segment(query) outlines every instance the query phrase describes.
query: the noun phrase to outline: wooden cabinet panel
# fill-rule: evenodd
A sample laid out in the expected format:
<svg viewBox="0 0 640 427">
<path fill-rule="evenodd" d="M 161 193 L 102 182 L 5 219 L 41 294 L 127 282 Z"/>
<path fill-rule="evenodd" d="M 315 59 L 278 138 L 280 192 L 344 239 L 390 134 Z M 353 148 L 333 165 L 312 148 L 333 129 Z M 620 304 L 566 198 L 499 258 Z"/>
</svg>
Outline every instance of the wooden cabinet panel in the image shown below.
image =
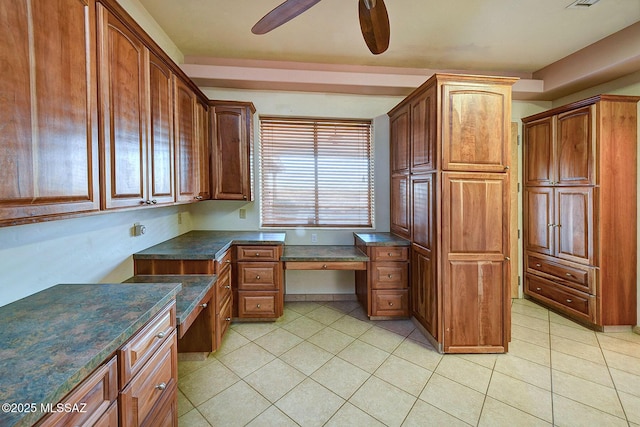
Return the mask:
<svg viewBox="0 0 640 427">
<path fill-rule="evenodd" d="M 542 300 L 557 309 L 578 319 L 592 323 L 596 321 L 596 310 L 595 305 L 597 297 L 577 291 L 536 276 L 531 274 L 527 274 L 525 280 L 525 293 Z"/>
<path fill-rule="evenodd" d="M 252 103 L 211 101 L 210 106 L 212 143 L 213 141 L 212 166 L 213 199 L 220 200 L 253 200 L 252 180 L 253 172 L 252 160 L 253 150 L 253 114 L 255 110 Z"/>
<path fill-rule="evenodd" d="M 370 261 L 392 261 L 396 262 L 401 261 L 409 261 L 409 247 L 385 246 L 380 247 L 374 247 L 370 254 Z M 364 252 L 366 253 L 366 248 Z"/>
<path fill-rule="evenodd" d="M 148 196 L 146 185 L 147 167 L 146 149 L 147 145 L 146 90 L 145 64 L 148 53 L 141 40 L 117 18 L 99 4 L 98 9 L 98 21 L 100 64 L 100 78 L 99 87 L 102 124 L 101 142 L 103 153 L 102 165 L 103 203 L 106 209 L 136 206 L 146 203 Z"/>
<path fill-rule="evenodd" d="M 414 175 L 411 180 L 412 217 L 412 241 L 421 247 L 429 249 L 433 248 L 434 237 L 433 233 L 434 231 L 435 217 L 434 204 L 436 200 L 435 189 L 435 174 Z"/>
<path fill-rule="evenodd" d="M 402 237 L 409 238 L 411 233 L 410 226 L 410 178 L 408 174 L 391 176 L 391 231 Z"/>
<path fill-rule="evenodd" d="M 531 187 L 524 190 L 524 217 L 525 249 L 531 251 L 538 252 L 543 254 L 552 255 L 555 249 L 554 229 L 553 227 L 555 215 L 554 202 L 554 189 L 547 187 Z"/>
<path fill-rule="evenodd" d="M 95 3 L 91 0 L 59 0 L 42 2 L 6 1 L 0 7 L 0 72 L 3 76 L 0 82 L 0 147 L 0 225 L 31 221 L 38 216 L 94 211 L 99 209 L 98 148 L 95 52 Z"/>
<path fill-rule="evenodd" d="M 556 254 L 559 258 L 593 265 L 597 264 L 594 251 L 594 241 L 596 237 L 594 233 L 594 187 L 567 187 L 565 188 L 556 188 L 556 222 L 554 226 L 557 241 Z"/>
<path fill-rule="evenodd" d="M 505 318 L 507 313 L 504 309 L 507 297 L 504 296 L 508 289 L 505 285 L 508 276 L 506 270 L 504 261 L 477 260 L 459 261 L 450 260 L 445 267 L 446 284 L 444 285 L 443 298 L 444 309 L 446 313 L 444 317 L 444 346 L 445 352 L 486 352 L 505 351 L 507 342 L 505 326 L 509 321 Z"/>
<path fill-rule="evenodd" d="M 595 146 L 592 113 L 593 105 L 566 113 L 557 115 L 557 130 L 556 143 L 557 147 L 556 184 L 565 185 L 584 185 L 595 184 L 595 173 L 594 152 Z"/>
<path fill-rule="evenodd" d="M 279 261 L 282 251 L 282 246 L 238 246 L 236 250 L 237 261 Z"/>
<path fill-rule="evenodd" d="M 390 143 L 391 165 L 391 170 L 392 174 L 404 173 L 408 173 L 410 162 L 410 113 L 409 106 L 407 105 L 393 113 L 390 118 Z"/>
<path fill-rule="evenodd" d="M 280 298 L 277 291 L 273 292 L 265 291 L 238 291 L 238 315 L 242 318 L 270 318 L 279 317 L 278 312 L 278 305 L 283 305 L 278 300 Z"/>
<path fill-rule="evenodd" d="M 405 262 L 376 262 L 372 268 L 371 289 L 406 289 L 408 284 L 408 264 Z"/>
<path fill-rule="evenodd" d="M 150 52 L 149 57 L 149 142 L 148 150 L 149 166 L 149 200 L 154 204 L 174 203 L 175 199 L 174 186 L 174 146 L 173 123 L 173 104 L 172 73 L 168 66 L 156 55 Z"/>
<path fill-rule="evenodd" d="M 198 100 L 196 103 L 196 136 L 199 153 L 198 157 L 199 161 L 199 169 L 198 173 L 199 181 L 199 196 L 205 200 L 211 198 L 210 179 L 211 155 L 211 150 L 209 138 L 208 106 Z"/>
<path fill-rule="evenodd" d="M 435 339 L 439 341 L 438 318 L 438 296 L 435 267 L 431 253 L 413 244 L 412 249 L 412 259 L 411 266 L 412 270 L 411 279 L 411 295 L 412 313 Z"/>
<path fill-rule="evenodd" d="M 433 85 L 418 97 L 411 101 L 411 140 L 410 165 L 411 173 L 430 171 L 435 168 L 435 159 L 436 137 L 437 132 L 436 123 L 436 85 Z"/>
<path fill-rule="evenodd" d="M 509 144 L 510 132 L 510 120 L 511 90 L 510 86 L 472 85 L 444 84 L 442 88 L 442 144 L 443 170 L 448 170 L 490 172 L 503 172 L 510 162 L 510 148 Z"/>
<path fill-rule="evenodd" d="M 280 281 L 280 264 L 273 262 L 238 262 L 237 269 L 237 286 L 239 290 L 274 290 L 279 289 Z"/>
<path fill-rule="evenodd" d="M 393 317 L 405 317 L 409 315 L 409 298 L 408 289 L 401 290 L 372 290 L 372 316 Z"/>
<path fill-rule="evenodd" d="M 196 200 L 200 197 L 199 192 L 199 186 L 200 182 L 198 169 L 199 165 L 199 151 L 198 142 L 196 136 L 196 98 L 191 88 L 179 79 L 174 77 L 175 97 L 175 106 L 174 115 L 176 146 L 176 200 L 182 202 L 191 202 Z"/>
<path fill-rule="evenodd" d="M 551 185 L 555 178 L 554 166 L 555 162 L 554 137 L 553 127 L 555 122 L 551 116 L 546 118 L 525 124 L 523 132 L 526 149 L 524 151 L 524 186 L 545 185 Z"/>
<path fill-rule="evenodd" d="M 554 257 L 550 257 L 529 252 L 526 256 L 527 262 L 525 266 L 527 271 L 554 281 L 561 284 L 589 294 L 596 295 L 596 268 L 561 260 Z"/>
</svg>

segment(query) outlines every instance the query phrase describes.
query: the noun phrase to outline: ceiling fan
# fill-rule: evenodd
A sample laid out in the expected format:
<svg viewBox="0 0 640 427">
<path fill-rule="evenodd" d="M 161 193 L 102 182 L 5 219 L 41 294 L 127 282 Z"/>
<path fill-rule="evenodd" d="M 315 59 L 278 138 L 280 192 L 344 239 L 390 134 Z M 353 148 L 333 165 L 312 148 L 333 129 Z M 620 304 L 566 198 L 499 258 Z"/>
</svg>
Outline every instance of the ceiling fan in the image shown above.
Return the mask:
<svg viewBox="0 0 640 427">
<path fill-rule="evenodd" d="M 375 55 L 380 54 L 387 50 L 389 44 L 390 34 L 390 29 L 388 16 L 386 7 L 383 0 L 358 0 L 359 6 L 359 18 L 361 30 L 365 41 L 370 51 Z M 296 17 L 322 0 L 285 0 L 284 2 L 269 12 L 254 25 L 251 30 L 253 34 L 264 34 L 274 29 Z"/>
</svg>

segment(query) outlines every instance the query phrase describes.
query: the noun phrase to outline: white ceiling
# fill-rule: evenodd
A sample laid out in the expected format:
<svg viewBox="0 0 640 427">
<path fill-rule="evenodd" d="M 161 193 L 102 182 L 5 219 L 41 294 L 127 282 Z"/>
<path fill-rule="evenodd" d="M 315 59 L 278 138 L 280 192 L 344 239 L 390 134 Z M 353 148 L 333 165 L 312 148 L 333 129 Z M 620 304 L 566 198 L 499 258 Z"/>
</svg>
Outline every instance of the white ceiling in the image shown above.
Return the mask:
<svg viewBox="0 0 640 427">
<path fill-rule="evenodd" d="M 386 0 L 391 26 L 390 49 L 378 56 L 370 54 L 360 33 L 356 0 L 323 0 L 302 15 L 265 35 L 253 35 L 250 30 L 253 24 L 283 0 L 139 0 L 185 56 L 185 69 L 197 81 L 230 87 L 248 85 L 251 77 L 236 79 L 225 77 L 221 65 L 246 69 L 257 68 L 261 71 L 279 69 L 305 69 L 331 71 L 353 71 L 383 75 L 418 74 L 422 80 L 428 72 L 447 70 L 488 74 L 512 75 L 533 81 L 547 79 L 535 75 L 538 71 L 640 21 L 640 0 L 602 0 L 586 9 L 566 9 L 573 0 Z M 633 31 L 631 41 L 627 40 L 622 55 L 627 68 L 617 73 L 629 73 L 629 60 L 640 61 L 640 31 Z M 209 70 L 189 68 L 189 64 L 208 64 Z M 541 83 L 535 91 L 541 99 L 546 90 Z M 605 51 L 621 44 L 619 39 L 608 45 Z M 280 77 L 280 85 L 286 84 L 286 77 Z M 609 62 L 621 62 L 617 56 Z"/>
</svg>

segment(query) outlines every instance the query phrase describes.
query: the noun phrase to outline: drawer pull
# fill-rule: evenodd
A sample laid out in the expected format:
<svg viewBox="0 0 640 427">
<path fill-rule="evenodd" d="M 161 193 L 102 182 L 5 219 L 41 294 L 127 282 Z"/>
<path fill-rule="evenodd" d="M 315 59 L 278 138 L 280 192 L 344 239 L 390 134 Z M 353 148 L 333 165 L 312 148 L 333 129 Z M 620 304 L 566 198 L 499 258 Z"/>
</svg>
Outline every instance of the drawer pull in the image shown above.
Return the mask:
<svg viewBox="0 0 640 427">
<path fill-rule="evenodd" d="M 323 269 L 327 269 L 327 265 L 325 264 L 323 264 L 322 267 Z"/>
<path fill-rule="evenodd" d="M 160 332 L 155 336 L 159 339 L 161 339 L 165 337 L 165 332 Z"/>
<path fill-rule="evenodd" d="M 230 316 L 229 318 L 228 316 L 225 320 L 228 322 L 232 321 L 231 320 Z"/>
<path fill-rule="evenodd" d="M 566 273 L 566 276 L 571 277 L 572 277 L 572 274 L 570 273 Z"/>
<path fill-rule="evenodd" d="M 232 287 L 229 285 L 224 286 L 225 289 L 229 289 Z"/>
<path fill-rule="evenodd" d="M 230 264 L 231 262 L 231 260 L 226 260 L 225 262 L 226 264 Z"/>
<path fill-rule="evenodd" d="M 202 308 L 205 308 L 209 305 L 206 303 L 204 303 L 200 305 Z"/>
<path fill-rule="evenodd" d="M 261 305 L 259 304 L 256 305 L 257 308 L 261 308 Z"/>
<path fill-rule="evenodd" d="M 541 264 L 540 263 L 536 263 L 536 267 L 541 267 Z"/>
<path fill-rule="evenodd" d="M 537 286 L 536 291 L 541 291 L 541 289 L 542 288 L 538 287 Z"/>
<path fill-rule="evenodd" d="M 390 274 L 388 274 L 388 278 L 391 279 L 392 277 L 392 275 Z"/>
<path fill-rule="evenodd" d="M 392 255 L 392 253 L 388 252 L 388 256 L 391 257 Z"/>
<path fill-rule="evenodd" d="M 259 255 L 261 254 L 256 252 L 255 255 L 257 257 L 261 256 Z"/>
<path fill-rule="evenodd" d="M 256 280 L 260 280 L 260 275 L 256 275 Z"/>
<path fill-rule="evenodd" d="M 510 259 L 512 258 L 508 257 L 503 258 L 506 260 L 504 261 L 510 261 Z"/>
<path fill-rule="evenodd" d="M 568 303 L 572 303 L 573 302 L 572 299 L 567 299 L 566 302 Z"/>
<path fill-rule="evenodd" d="M 166 388 L 166 383 L 161 383 L 157 385 L 156 384 L 155 389 L 161 390 L 165 390 Z"/>
<path fill-rule="evenodd" d="M 388 302 L 389 306 L 393 306 L 393 302 L 389 302 L 389 304 Z"/>
</svg>

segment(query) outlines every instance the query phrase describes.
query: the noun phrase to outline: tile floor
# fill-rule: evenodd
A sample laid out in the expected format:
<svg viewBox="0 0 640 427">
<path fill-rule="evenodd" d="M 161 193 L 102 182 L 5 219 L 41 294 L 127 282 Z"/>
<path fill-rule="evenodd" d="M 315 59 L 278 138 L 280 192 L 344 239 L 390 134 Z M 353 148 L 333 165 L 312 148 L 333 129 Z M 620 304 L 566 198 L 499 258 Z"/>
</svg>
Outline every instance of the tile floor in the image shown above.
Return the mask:
<svg viewBox="0 0 640 427">
<path fill-rule="evenodd" d="M 493 426 L 640 426 L 640 335 L 630 333 L 594 333 L 527 300 L 515 300 L 512 312 L 512 340 L 509 353 L 504 355 L 440 355 L 432 348 L 410 321 L 369 321 L 356 302 L 293 302 L 285 304 L 285 315 L 276 323 L 234 323 L 228 331 L 221 349 L 204 361 L 182 361 L 179 365 L 178 421 L 181 427 L 217 426 L 464 426 L 468 425 Z"/>
</svg>

